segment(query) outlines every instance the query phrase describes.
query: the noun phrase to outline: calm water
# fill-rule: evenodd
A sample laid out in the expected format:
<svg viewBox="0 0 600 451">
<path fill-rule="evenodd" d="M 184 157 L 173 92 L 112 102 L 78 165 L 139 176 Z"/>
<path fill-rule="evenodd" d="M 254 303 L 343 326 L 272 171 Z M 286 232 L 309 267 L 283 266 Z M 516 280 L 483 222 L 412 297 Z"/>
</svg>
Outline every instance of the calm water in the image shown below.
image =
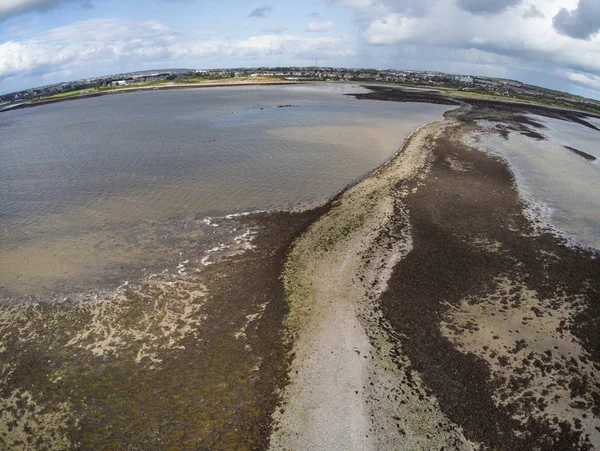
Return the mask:
<svg viewBox="0 0 600 451">
<path fill-rule="evenodd" d="M 485 149 L 506 159 L 509 163 L 515 176 L 521 196 L 530 204 L 529 214 L 543 225 L 548 225 L 579 245 L 600 249 L 600 132 L 575 123 L 531 115 L 532 119 L 544 125 L 543 129 L 537 130 L 548 139 L 543 141 L 534 140 L 512 131 L 507 141 L 496 134 L 478 137 L 479 142 L 470 142 L 476 147 Z M 565 148 L 565 144 L 599 158 L 595 162 L 591 162 Z"/>
<path fill-rule="evenodd" d="M 188 255 L 207 233 L 201 218 L 235 212 L 306 206 L 324 201 L 389 158 L 412 130 L 424 123 L 439 119 L 448 106 L 355 100 L 342 94 L 348 91 L 358 92 L 361 88 L 337 85 L 217 88 L 126 93 L 0 113 L 0 283 L 6 295 L 15 296 L 89 287 L 108 278 L 116 283 L 123 268 L 156 266 L 170 255 Z"/>
</svg>

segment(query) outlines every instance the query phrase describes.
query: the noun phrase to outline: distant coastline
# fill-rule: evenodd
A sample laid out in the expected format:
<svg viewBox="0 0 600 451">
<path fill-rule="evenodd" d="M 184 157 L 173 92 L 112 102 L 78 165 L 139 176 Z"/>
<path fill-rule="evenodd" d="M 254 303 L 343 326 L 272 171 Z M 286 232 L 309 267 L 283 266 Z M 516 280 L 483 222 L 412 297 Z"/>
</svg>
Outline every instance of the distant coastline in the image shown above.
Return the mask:
<svg viewBox="0 0 600 451">
<path fill-rule="evenodd" d="M 438 90 L 385 83 L 363 83 L 351 82 L 351 84 L 357 84 L 373 92 L 366 94 L 346 94 L 358 98 L 402 102 L 431 103 L 453 105 L 469 104 L 473 106 L 486 106 L 526 108 L 530 109 L 532 113 L 540 114 L 540 111 L 549 111 L 573 113 L 579 118 L 591 117 L 600 119 L 600 115 L 587 111 L 546 104 L 539 102 L 479 97 L 473 97 L 450 95 Z M 266 81 L 212 82 L 132 87 L 103 91 L 90 92 L 66 97 L 36 101 L 10 105 L 0 109 L 0 113 L 67 101 L 90 98 L 122 93 L 163 90 L 191 89 L 228 87 L 292 85 L 312 84 L 316 81 L 291 81 Z M 596 127 L 586 122 L 582 124 L 596 129 Z M 348 82 L 325 82 L 328 83 L 349 83 Z"/>
<path fill-rule="evenodd" d="M 279 407 L 274 411 L 270 444 L 273 449 L 319 448 L 360 449 L 393 449 L 400 443 L 411 449 L 469 449 L 473 442 L 482 448 L 523 449 L 585 449 L 600 442 L 597 414 L 600 396 L 591 383 L 580 391 L 561 389 L 589 379 L 597 383 L 594 366 L 598 364 L 598 337 L 591 325 L 598 321 L 598 250 L 574 247 L 546 230 L 536 233 L 524 209 L 512 169 L 507 163 L 463 142 L 466 134 L 495 134 L 507 140 L 509 132 L 540 141 L 542 125 L 529 117 L 530 113 L 598 129 L 584 113 L 532 105 L 469 99 L 437 121 L 418 128 L 389 162 L 332 200 L 329 210 L 294 241 L 283 271 L 288 309 L 285 325 L 291 344 L 288 376 Z M 420 92 L 408 96 L 393 89 L 369 87 L 372 91 L 354 97 L 382 101 L 436 101 Z M 494 124 L 488 131 L 477 122 L 484 120 Z M 572 354 L 583 358 L 562 365 Z"/>
<path fill-rule="evenodd" d="M 23 104 L 10 105 L 0 110 L 0 113 L 39 106 L 74 100 L 97 97 L 114 94 L 135 92 L 163 90 L 189 89 L 226 87 L 255 86 L 294 85 L 307 83 L 303 82 L 291 81 L 265 82 L 245 82 L 215 83 L 200 83 L 178 84 L 159 86 L 153 86 L 133 87 L 103 91 L 91 92 L 67 97 L 22 103 Z"/>
<path fill-rule="evenodd" d="M 147 448 L 350 449 L 448 449 L 497 448 L 509 450 L 536 449 L 590 449 L 600 443 L 600 386 L 596 369 L 600 363 L 599 309 L 600 269 L 599 251 L 574 247 L 548 230 L 536 230 L 519 195 L 517 182 L 508 162 L 482 151 L 481 141 L 465 142 L 465 136 L 511 139 L 512 135 L 542 143 L 544 126 L 532 114 L 598 129 L 587 113 L 548 106 L 480 99 L 454 99 L 458 107 L 445 113 L 443 119 L 420 126 L 406 140 L 391 159 L 314 210 L 265 212 L 240 216 L 232 226 L 255 233 L 247 250 L 205 264 L 186 260 L 172 273 L 152 274 L 146 281 L 122 284 L 113 298 L 68 299 L 46 306 L 19 304 L 0 307 L 0 331 L 6 339 L 0 361 L 10 372 L 0 406 L 6 413 L 4 423 L 16 424 L 0 441 L 7 448 L 28 439 L 52 449 L 124 447 L 139 442 Z M 450 97 L 377 85 L 354 98 L 379 101 L 442 103 Z M 40 406 L 34 418 L 26 414 L 31 406 Z M 227 217 L 219 219 L 219 228 L 226 226 Z M 180 86 L 134 90 L 185 88 Z"/>
</svg>

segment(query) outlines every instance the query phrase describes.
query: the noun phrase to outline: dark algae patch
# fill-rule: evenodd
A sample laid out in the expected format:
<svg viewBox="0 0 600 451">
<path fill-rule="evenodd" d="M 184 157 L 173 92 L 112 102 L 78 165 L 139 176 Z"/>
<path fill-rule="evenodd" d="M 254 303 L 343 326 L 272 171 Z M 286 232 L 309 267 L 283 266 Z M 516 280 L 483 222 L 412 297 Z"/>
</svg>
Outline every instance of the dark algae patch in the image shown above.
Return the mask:
<svg viewBox="0 0 600 451">
<path fill-rule="evenodd" d="M 358 94 L 348 94 L 359 99 L 365 99 L 389 101 L 411 102 L 426 103 L 431 103 L 447 105 L 459 105 L 461 102 L 439 95 L 433 94 L 423 91 L 411 91 L 381 86 L 365 86 L 372 91 L 371 92 Z"/>
<path fill-rule="evenodd" d="M 312 225 L 318 229 L 319 219 L 352 213 L 334 230 L 323 227 L 314 251 L 326 262 L 311 281 L 326 300 L 336 282 L 321 276 L 335 264 L 345 265 L 344 243 L 362 243 L 352 234 L 369 233 L 361 207 L 375 205 L 389 193 L 394 202 L 381 215 L 386 225 L 360 255 L 348 278 L 370 284 L 364 301 L 372 303 L 369 340 L 377 355 L 351 349 L 352 361 L 391 363 L 381 371 L 390 387 L 357 387 L 352 396 L 385 397 L 391 403 L 423 402 L 427 407 L 407 425 L 418 424 L 411 434 L 433 417 L 424 418 L 437 408 L 442 413 L 433 426 L 448 439 L 444 450 L 460 446 L 459 433 L 483 450 L 591 450 L 600 445 L 600 255 L 595 251 L 570 247 L 553 233 L 536 230 L 527 218 L 507 163 L 467 145 L 462 138 L 468 133 L 485 132 L 476 124 L 480 119 L 496 124 L 487 131 L 507 138 L 511 131 L 542 141 L 544 128 L 527 113 L 576 122 L 594 128 L 583 113 L 527 105 L 447 98 L 434 94 L 377 87 L 358 98 L 460 104 L 461 108 L 448 113 L 442 125 L 430 124 L 426 137 L 427 152 L 419 154 L 419 144 L 410 147 L 416 170 L 402 181 L 380 173 L 384 194 L 371 185 L 372 193 L 350 198 L 347 211 L 331 210 L 327 206 L 304 212 L 259 213 L 235 220 L 254 237 L 245 251 L 208 261 L 197 255 L 173 268 L 135 281 L 113 293 L 95 293 L 77 300 L 68 298 L 52 303 L 15 303 L 0 305 L 0 449 L 121 449 L 130 450 L 207 449 L 267 449 L 273 434 L 273 412 L 281 410 L 279 395 L 289 386 L 293 344 L 284 326 L 289 309 L 282 274 L 295 240 Z M 392 275 L 388 281 L 377 279 L 397 243 L 404 255 L 389 266 Z M 369 427 L 387 421 L 386 412 L 371 412 Z M 390 416 L 405 441 L 404 418 Z M 340 296 L 357 293 L 360 302 L 363 291 L 339 290 Z M 393 366 L 401 377 L 387 379 Z M 313 264 L 310 255 L 298 263 Z M 341 206 L 341 196 L 328 205 Z M 400 437 L 395 449 L 407 444 Z M 418 132 L 409 141 L 420 142 Z"/>
<path fill-rule="evenodd" d="M 523 115 L 527 113 L 576 123 L 598 131 L 599 128 L 587 120 L 590 117 L 599 117 L 599 116 L 576 111 L 547 106 L 506 101 L 497 101 L 485 99 L 458 97 L 427 91 L 410 91 L 399 88 L 374 85 L 364 85 L 372 92 L 351 95 L 359 99 L 365 99 L 389 101 L 431 103 L 450 105 L 469 105 L 474 107 L 469 114 L 463 116 L 463 120 L 471 120 L 478 116 L 482 117 L 493 115 L 494 120 L 502 122 L 509 117 L 511 122 L 518 124 L 524 124 L 534 128 L 542 128 L 541 124 Z M 530 132 L 535 132 L 530 127 Z M 531 137 L 538 138 L 535 134 Z"/>
<path fill-rule="evenodd" d="M 572 147 L 568 146 L 565 145 L 564 147 L 579 156 L 587 160 L 588 161 L 596 161 L 597 159 L 596 157 L 592 155 Z"/>
<path fill-rule="evenodd" d="M 407 355 L 413 370 L 417 371 L 430 395 L 435 396 L 446 415 L 464 430 L 465 436 L 485 449 L 588 450 L 600 446 L 600 332 L 600 262 L 597 252 L 571 248 L 561 239 L 550 233 L 535 231 L 527 219 L 511 173 L 505 162 L 464 144 L 462 138 L 467 133 L 485 133 L 475 122 L 483 119 L 496 125 L 487 131 L 507 138 L 510 130 L 534 139 L 544 140 L 543 125 L 528 117 L 529 113 L 576 123 L 595 129 L 583 113 L 550 108 L 473 99 L 459 99 L 467 107 L 450 114 L 459 121 L 456 126 L 446 130 L 435 142 L 430 169 L 425 176 L 400 183 L 395 188 L 405 194 L 402 207 L 408 210 L 413 246 L 411 252 L 397 264 L 380 301 L 384 317 L 397 341 L 399 354 Z M 368 87 L 373 91 L 359 98 L 410 101 L 410 94 L 380 87 Z M 418 93 L 436 102 L 441 96 L 431 93 Z M 401 218 L 401 209 L 394 216 Z"/>
<path fill-rule="evenodd" d="M 439 138 L 435 145 L 430 171 L 423 180 L 413 180 L 397 186 L 398 190 L 411 193 L 403 200 L 408 207 L 414 248 L 395 268 L 387 291 L 381 297 L 382 309 L 398 339 L 401 348 L 450 419 L 463 428 L 467 437 L 487 449 L 574 449 L 593 449 L 594 439 L 580 425 L 587 419 L 598 424 L 600 395 L 599 364 L 600 335 L 596 332 L 600 319 L 600 260 L 591 252 L 569 248 L 551 234 L 535 235 L 524 215 L 511 172 L 504 162 L 462 144 L 459 136 L 474 127 L 469 116 L 515 125 L 525 123 L 521 116 L 509 117 L 505 111 L 495 118 L 493 110 L 472 110 L 462 118 L 463 124 Z M 563 347 L 575 344 L 582 349 L 578 356 Z M 562 383 L 573 387 L 565 398 L 560 388 Z"/>
<path fill-rule="evenodd" d="M 257 231 L 252 249 L 202 268 L 189 265 L 184 274 L 159 276 L 126 289 L 118 298 L 99 303 L 89 299 L 87 306 L 73 305 L 3 306 L 2 316 L 2 342 L 4 350 L 0 355 L 3 406 L 0 448 L 48 449 L 265 449 L 271 430 L 270 418 L 277 402 L 277 392 L 286 382 L 287 349 L 282 338 L 283 319 L 287 311 L 280 276 L 287 251 L 293 239 L 325 210 L 319 209 L 301 213 L 257 214 L 244 219 L 245 225 Z"/>
</svg>

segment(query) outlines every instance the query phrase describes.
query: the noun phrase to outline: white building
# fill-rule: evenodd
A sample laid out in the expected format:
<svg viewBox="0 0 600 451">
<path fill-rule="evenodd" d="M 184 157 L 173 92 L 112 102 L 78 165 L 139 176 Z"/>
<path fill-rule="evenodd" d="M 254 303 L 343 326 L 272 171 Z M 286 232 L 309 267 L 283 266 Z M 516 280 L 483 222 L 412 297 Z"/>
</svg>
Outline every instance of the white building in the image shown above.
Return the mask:
<svg viewBox="0 0 600 451">
<path fill-rule="evenodd" d="M 464 76 L 460 75 L 455 78 L 459 83 L 472 84 L 474 80 L 473 77 L 469 76 Z"/>
</svg>

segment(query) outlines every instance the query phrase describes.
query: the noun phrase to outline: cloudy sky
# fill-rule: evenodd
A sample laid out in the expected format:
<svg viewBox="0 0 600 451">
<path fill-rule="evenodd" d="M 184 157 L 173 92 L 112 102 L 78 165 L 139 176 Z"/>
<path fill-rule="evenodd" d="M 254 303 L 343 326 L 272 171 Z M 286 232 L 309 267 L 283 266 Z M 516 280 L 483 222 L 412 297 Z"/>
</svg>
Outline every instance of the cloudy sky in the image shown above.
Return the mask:
<svg viewBox="0 0 600 451">
<path fill-rule="evenodd" d="M 429 70 L 512 78 L 600 99 L 600 0 L 288 0 L 257 2 L 245 0 L 0 0 L 0 93 L 90 76 L 154 68 L 205 68 L 273 65 L 313 65 L 317 57 L 320 65 Z"/>
</svg>

